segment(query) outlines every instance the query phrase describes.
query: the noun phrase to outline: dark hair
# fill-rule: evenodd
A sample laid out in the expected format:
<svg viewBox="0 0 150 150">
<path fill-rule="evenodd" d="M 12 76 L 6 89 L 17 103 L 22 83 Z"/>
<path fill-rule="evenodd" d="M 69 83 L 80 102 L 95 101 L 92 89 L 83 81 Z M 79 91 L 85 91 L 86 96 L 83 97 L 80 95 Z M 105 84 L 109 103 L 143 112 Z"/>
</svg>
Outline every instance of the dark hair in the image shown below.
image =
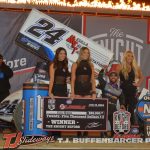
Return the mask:
<svg viewBox="0 0 150 150">
<path fill-rule="evenodd" d="M 3 59 L 3 57 L 0 53 L 0 59 Z"/>
<path fill-rule="evenodd" d="M 55 56 L 53 61 L 54 63 L 54 67 L 55 69 L 61 67 L 66 69 L 67 71 L 68 67 L 68 61 L 66 49 L 62 48 L 64 47 L 60 47 L 56 49 L 56 51 Z M 64 51 L 66 55 L 66 57 L 62 62 L 62 64 L 58 63 L 59 62 L 58 57 L 58 56 L 61 51 Z M 60 65 L 62 66 L 59 66 Z"/>
</svg>

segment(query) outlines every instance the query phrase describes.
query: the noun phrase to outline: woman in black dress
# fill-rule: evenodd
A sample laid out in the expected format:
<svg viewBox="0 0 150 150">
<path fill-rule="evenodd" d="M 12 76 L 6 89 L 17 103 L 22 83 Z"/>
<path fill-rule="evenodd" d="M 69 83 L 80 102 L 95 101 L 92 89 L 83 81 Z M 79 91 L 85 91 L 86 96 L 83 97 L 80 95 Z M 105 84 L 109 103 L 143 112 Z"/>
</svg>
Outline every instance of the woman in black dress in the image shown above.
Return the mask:
<svg viewBox="0 0 150 150">
<path fill-rule="evenodd" d="M 90 52 L 88 48 L 86 47 L 82 47 L 80 50 L 79 56 L 77 60 L 72 66 L 71 73 L 71 98 L 92 98 L 93 100 L 96 99 L 96 90 L 94 74 L 94 66 L 91 61 L 90 54 Z M 87 136 L 87 132 L 78 132 L 78 137 L 83 136 Z"/>
<path fill-rule="evenodd" d="M 66 50 L 62 47 L 59 47 L 56 51 L 55 57 L 53 62 L 50 66 L 49 72 L 50 78 L 49 91 L 49 95 L 53 100 L 54 98 L 54 96 L 65 97 L 69 96 L 68 95 L 67 90 L 67 81 L 70 79 L 68 79 L 70 75 L 68 69 L 68 63 L 67 54 Z M 61 132 L 57 131 L 59 132 L 55 132 L 51 135 L 53 135 L 56 137 L 54 138 L 59 137 L 61 136 Z"/>
<path fill-rule="evenodd" d="M 49 72 L 50 78 L 49 90 L 49 94 L 51 98 L 54 98 L 54 96 L 66 97 L 68 96 L 67 89 L 67 81 L 70 75 L 68 69 L 68 63 L 67 54 L 66 50 L 62 47 L 59 47 L 56 51 L 55 57 L 53 62 L 50 66 Z"/>
<path fill-rule="evenodd" d="M 125 97 L 125 102 L 127 109 L 131 114 L 131 124 L 134 124 L 134 112 L 136 105 L 137 101 L 136 100 L 137 88 L 141 86 L 141 84 L 144 78 L 141 71 L 140 66 L 139 68 L 136 62 L 135 57 L 132 51 L 129 50 L 124 53 L 123 58 L 121 65 L 120 74 L 120 86 L 123 91 L 123 93 Z"/>
</svg>

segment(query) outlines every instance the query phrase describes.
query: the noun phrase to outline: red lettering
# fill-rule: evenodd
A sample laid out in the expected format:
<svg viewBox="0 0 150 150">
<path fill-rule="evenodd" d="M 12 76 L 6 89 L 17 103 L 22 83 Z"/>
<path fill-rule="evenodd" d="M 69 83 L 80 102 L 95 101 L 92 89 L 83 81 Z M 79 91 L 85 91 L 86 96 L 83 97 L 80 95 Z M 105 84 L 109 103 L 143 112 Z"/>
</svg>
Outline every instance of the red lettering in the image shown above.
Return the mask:
<svg viewBox="0 0 150 150">
<path fill-rule="evenodd" d="M 124 139 L 131 138 L 140 138 L 140 135 L 134 134 L 136 135 L 132 134 L 122 135 L 116 135 L 115 133 L 114 138 L 126 138 Z"/>
<path fill-rule="evenodd" d="M 75 38 L 75 36 L 71 35 L 66 41 L 70 43 L 72 48 L 73 48 L 72 55 L 78 48 L 76 46 L 78 43 Z"/>
<path fill-rule="evenodd" d="M 10 134 L 4 134 L 3 138 L 7 139 L 6 140 L 4 146 L 4 148 L 15 148 L 19 146 L 19 143 L 22 136 L 22 134 L 20 131 L 17 135 L 17 138 L 16 135 L 16 133 Z M 16 137 L 16 138 L 15 142 L 12 144 L 11 145 L 11 141 L 14 137 L 15 138 Z"/>
</svg>

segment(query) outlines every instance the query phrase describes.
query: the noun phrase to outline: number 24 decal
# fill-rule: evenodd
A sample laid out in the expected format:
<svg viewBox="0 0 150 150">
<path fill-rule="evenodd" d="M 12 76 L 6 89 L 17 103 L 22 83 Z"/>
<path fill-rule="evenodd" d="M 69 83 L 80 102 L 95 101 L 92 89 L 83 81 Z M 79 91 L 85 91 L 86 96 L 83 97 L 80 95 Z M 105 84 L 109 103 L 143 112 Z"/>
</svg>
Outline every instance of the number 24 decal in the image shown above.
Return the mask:
<svg viewBox="0 0 150 150">
<path fill-rule="evenodd" d="M 55 26 L 53 23 L 45 19 L 41 19 L 37 21 L 36 24 L 30 27 L 26 30 L 26 32 L 32 35 L 37 38 L 41 38 L 42 36 L 42 41 L 47 43 L 51 45 L 54 45 L 60 41 L 62 36 L 64 36 L 68 31 L 64 29 L 54 28 Z"/>
</svg>

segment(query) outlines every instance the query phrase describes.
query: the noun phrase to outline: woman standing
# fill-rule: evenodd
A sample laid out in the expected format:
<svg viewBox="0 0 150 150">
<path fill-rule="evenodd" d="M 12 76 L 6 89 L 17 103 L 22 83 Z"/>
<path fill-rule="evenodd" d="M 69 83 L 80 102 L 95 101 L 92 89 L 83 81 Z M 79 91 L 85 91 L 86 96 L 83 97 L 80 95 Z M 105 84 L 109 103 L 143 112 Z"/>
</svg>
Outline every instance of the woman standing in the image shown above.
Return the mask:
<svg viewBox="0 0 150 150">
<path fill-rule="evenodd" d="M 62 47 L 59 47 L 56 51 L 55 57 L 53 62 L 50 66 L 49 72 L 50 78 L 49 91 L 49 95 L 53 100 L 54 96 L 66 97 L 68 96 L 67 89 L 67 81 L 70 75 L 68 69 L 68 63 L 67 54 L 66 50 Z M 58 131 L 51 135 L 54 135 L 55 137 L 59 137 L 61 136 L 61 132 Z"/>
<path fill-rule="evenodd" d="M 136 98 L 137 88 L 140 87 L 141 84 L 144 78 L 142 74 L 141 69 L 139 68 L 135 59 L 135 57 L 132 51 L 129 50 L 124 53 L 123 58 L 121 65 L 120 74 L 120 87 L 122 88 L 124 96 L 125 96 L 125 102 L 127 109 L 131 114 L 131 124 L 134 124 L 134 110 L 136 106 Z"/>
<path fill-rule="evenodd" d="M 86 47 L 82 47 L 80 50 L 79 56 L 76 62 L 72 65 L 71 74 L 71 97 L 74 98 L 84 97 L 85 98 L 91 98 L 95 99 L 96 97 L 96 88 L 94 74 L 94 66 L 91 61 L 90 52 L 88 48 Z"/>
<path fill-rule="evenodd" d="M 77 62 L 72 65 L 71 74 L 71 98 L 89 98 L 96 99 L 96 88 L 94 74 L 94 66 L 91 61 L 90 52 L 88 48 L 86 47 L 82 47 L 80 50 L 79 56 L 77 60 Z M 78 132 L 77 134 L 78 137 L 83 136 L 87 136 L 87 132 Z"/>
<path fill-rule="evenodd" d="M 67 81 L 70 75 L 68 69 L 68 64 L 67 53 L 65 49 L 63 47 L 59 47 L 56 51 L 55 57 L 53 62 L 50 66 L 49 73 L 50 77 L 49 92 L 50 97 L 54 98 L 52 97 L 56 96 L 66 97 L 68 96 L 67 89 Z"/>
</svg>

